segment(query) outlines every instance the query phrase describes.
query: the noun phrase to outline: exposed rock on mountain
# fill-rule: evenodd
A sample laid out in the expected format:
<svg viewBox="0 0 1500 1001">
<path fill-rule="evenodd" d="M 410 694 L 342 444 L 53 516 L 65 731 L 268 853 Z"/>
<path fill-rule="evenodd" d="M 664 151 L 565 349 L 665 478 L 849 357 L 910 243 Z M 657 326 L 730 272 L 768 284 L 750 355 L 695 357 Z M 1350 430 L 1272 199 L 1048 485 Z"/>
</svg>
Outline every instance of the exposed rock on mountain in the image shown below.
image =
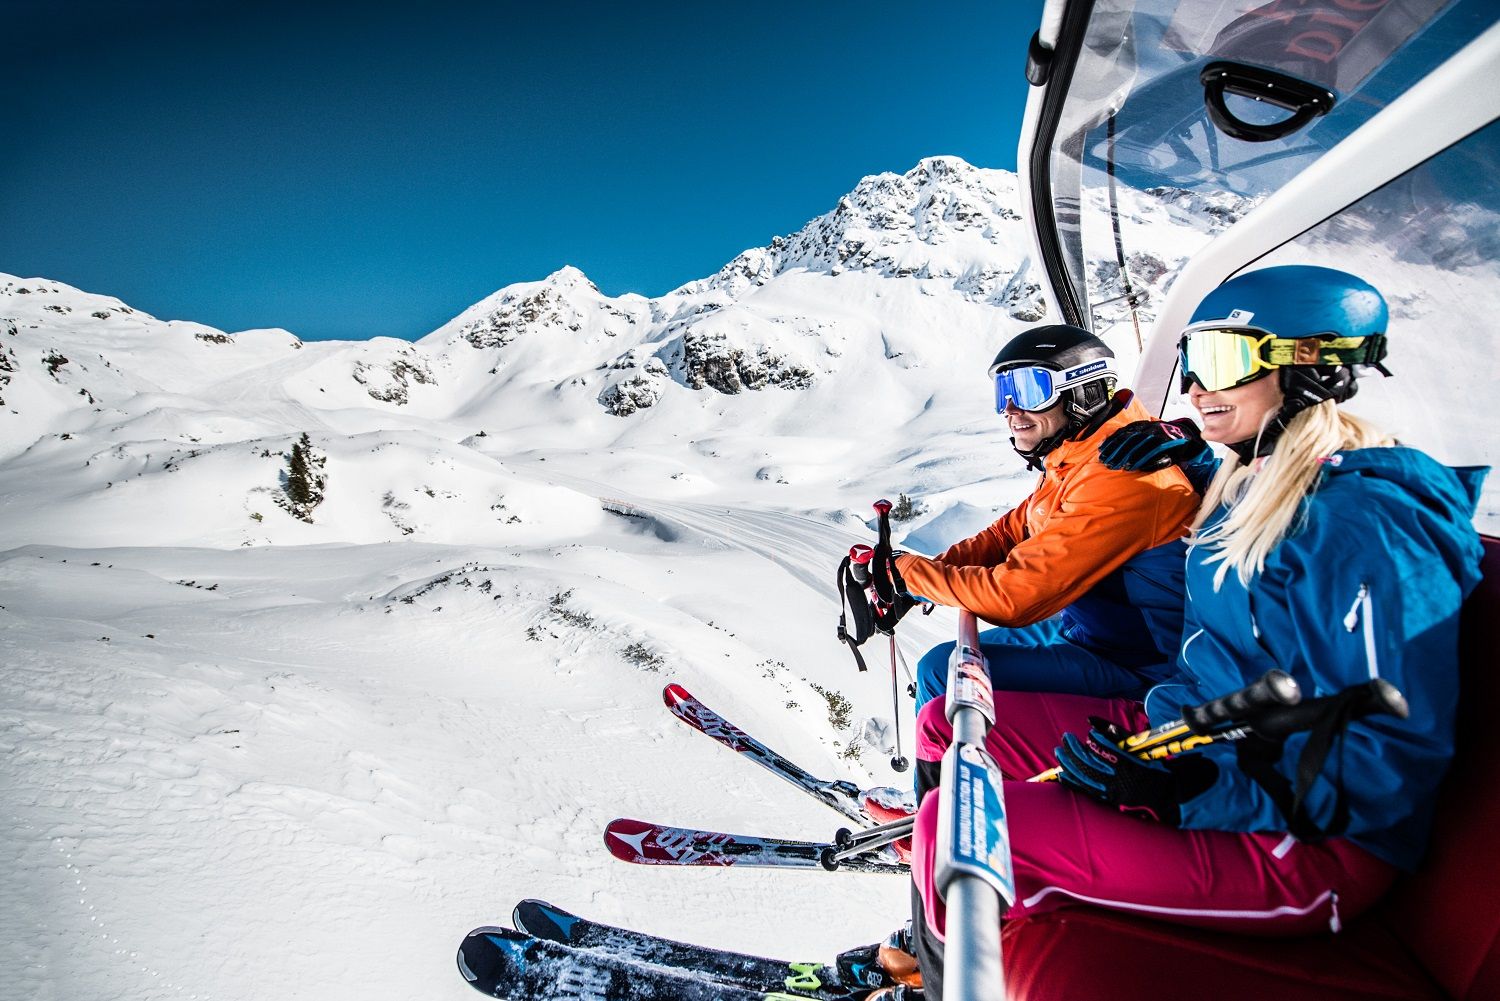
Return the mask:
<svg viewBox="0 0 1500 1001">
<path fill-rule="evenodd" d="M 769 246 L 745 251 L 712 278 L 686 286 L 680 291 L 694 293 L 715 289 L 737 297 L 787 271 L 800 269 L 834 275 L 856 270 L 889 278 L 941 279 L 972 300 L 1004 306 L 1018 317 L 1040 315 L 1039 285 L 1011 283 L 1025 261 L 1024 238 L 1016 206 L 1015 177 L 1008 172 L 976 168 L 953 156 L 925 159 L 904 175 L 885 173 L 865 178 L 829 212 L 788 237 L 776 237 Z"/>
<path fill-rule="evenodd" d="M 565 267 L 539 283 L 527 283 L 504 289 L 465 313 L 458 334 L 476 349 L 503 348 L 527 331 L 552 332 L 559 334 L 580 334 L 593 320 L 606 336 L 614 337 L 628 332 L 639 323 L 636 315 L 602 294 L 582 272 L 572 267 Z"/>
<path fill-rule="evenodd" d="M 812 372 L 774 353 L 765 345 L 760 345 L 753 353 L 731 344 L 729 338 L 722 332 L 694 332 L 684 336 L 680 343 L 680 355 L 675 366 L 688 386 L 694 389 L 711 388 L 731 396 L 747 389 L 758 390 L 770 385 L 790 389 L 807 388 L 815 378 Z"/>
<path fill-rule="evenodd" d="M 365 386 L 370 397 L 378 401 L 405 405 L 409 399 L 409 389 L 412 384 L 435 385 L 436 381 L 424 360 L 413 350 L 403 351 L 402 356 L 382 365 L 362 361 L 355 364 L 353 375 L 354 380 Z"/>
</svg>

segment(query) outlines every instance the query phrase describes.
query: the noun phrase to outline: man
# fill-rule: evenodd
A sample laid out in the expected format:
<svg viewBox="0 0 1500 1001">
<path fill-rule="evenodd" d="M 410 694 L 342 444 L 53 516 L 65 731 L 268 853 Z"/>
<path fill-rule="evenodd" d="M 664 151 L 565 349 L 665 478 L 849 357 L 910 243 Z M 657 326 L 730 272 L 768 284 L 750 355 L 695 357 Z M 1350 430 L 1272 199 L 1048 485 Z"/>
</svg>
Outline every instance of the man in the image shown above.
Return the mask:
<svg viewBox="0 0 1500 1001">
<path fill-rule="evenodd" d="M 1170 675 L 1183 621 L 1184 536 L 1201 499 L 1186 475 L 1175 465 L 1149 472 L 1110 469 L 1099 458 L 1099 447 L 1113 432 L 1150 416 L 1118 384 L 1111 350 L 1089 331 L 1066 325 L 1045 325 L 1025 331 L 1004 345 L 989 369 L 996 386 L 996 405 L 1007 421 L 1015 449 L 1042 477 L 1031 495 L 991 526 L 932 559 L 901 553 L 892 561 L 908 592 L 938 604 L 964 608 L 996 626 L 980 635 L 995 689 L 1133 697 Z M 944 693 L 953 642 L 936 647 L 919 662 L 917 708 Z"/>
</svg>

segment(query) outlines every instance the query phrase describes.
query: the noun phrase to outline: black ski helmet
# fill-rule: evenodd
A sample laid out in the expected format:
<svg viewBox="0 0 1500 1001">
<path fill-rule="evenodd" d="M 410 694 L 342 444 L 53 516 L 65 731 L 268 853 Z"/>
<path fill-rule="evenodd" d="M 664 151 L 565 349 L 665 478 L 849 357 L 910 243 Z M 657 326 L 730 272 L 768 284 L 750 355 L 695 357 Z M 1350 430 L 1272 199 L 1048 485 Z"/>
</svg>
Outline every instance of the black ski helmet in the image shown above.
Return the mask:
<svg viewBox="0 0 1500 1001">
<path fill-rule="evenodd" d="M 1103 341 L 1085 329 L 1067 324 L 1049 324 L 1024 330 L 1005 344 L 995 357 L 988 370 L 991 378 L 1008 369 L 1026 366 L 1036 366 L 1060 373 L 1073 371 L 1092 362 L 1105 362 L 1096 368 L 1090 368 L 1085 378 L 1061 390 L 1057 405 L 1063 406 L 1066 422 L 1062 430 L 1041 442 L 1032 450 L 1015 449 L 1030 465 L 1040 469 L 1041 458 L 1103 417 L 1110 406 L 1119 377 L 1113 366 L 1114 353 Z"/>
</svg>

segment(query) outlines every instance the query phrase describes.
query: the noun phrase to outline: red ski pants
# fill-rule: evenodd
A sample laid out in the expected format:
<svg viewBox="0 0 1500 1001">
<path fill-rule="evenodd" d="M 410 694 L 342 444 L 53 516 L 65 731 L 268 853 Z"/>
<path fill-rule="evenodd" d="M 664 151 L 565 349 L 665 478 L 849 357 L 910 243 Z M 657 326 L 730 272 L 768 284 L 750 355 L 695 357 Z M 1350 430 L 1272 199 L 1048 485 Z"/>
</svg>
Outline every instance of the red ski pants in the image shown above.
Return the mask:
<svg viewBox="0 0 1500 1001">
<path fill-rule="evenodd" d="M 1261 935 L 1298 935 L 1338 929 L 1340 923 L 1375 903 L 1395 878 L 1396 869 L 1346 840 L 1336 839 L 1316 845 L 1294 842 L 1288 835 L 1182 830 L 1130 816 L 1055 783 L 1028 783 L 1023 780 L 1057 764 L 1053 752 L 1065 730 L 1084 733 L 1090 714 L 1110 719 L 1134 732 L 1150 726 L 1140 703 L 1072 695 L 996 691 L 997 722 L 986 743 L 1003 774 L 1017 898 L 1005 916 L 1017 917 L 1081 903 L 1146 915 L 1167 921 Z M 920 806 L 914 834 L 912 874 L 924 906 L 927 926 L 942 939 L 946 912 L 932 880 L 939 796 L 928 794 Z M 952 728 L 943 715 L 943 699 L 929 702 L 918 715 L 917 755 L 922 761 L 938 761 L 952 740 Z"/>
</svg>

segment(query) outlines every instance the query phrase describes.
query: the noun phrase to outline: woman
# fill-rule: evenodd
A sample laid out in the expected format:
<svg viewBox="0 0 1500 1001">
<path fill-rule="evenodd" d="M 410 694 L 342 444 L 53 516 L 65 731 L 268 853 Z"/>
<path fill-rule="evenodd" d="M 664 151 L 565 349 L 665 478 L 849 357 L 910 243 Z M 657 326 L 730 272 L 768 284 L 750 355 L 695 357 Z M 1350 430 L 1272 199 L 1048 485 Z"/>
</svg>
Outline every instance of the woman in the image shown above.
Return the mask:
<svg viewBox="0 0 1500 1001">
<path fill-rule="evenodd" d="M 1272 267 L 1231 279 L 1201 302 L 1179 345 L 1184 389 L 1202 419 L 1204 437 L 1232 450 L 1210 485 L 1193 530 L 1187 562 L 1187 607 L 1176 682 L 1154 688 L 1144 702 L 1059 695 L 996 692 L 997 718 L 987 745 L 1004 775 L 1023 778 L 1060 765 L 1061 783 L 1005 782 L 1017 895 L 1012 917 L 1084 902 L 1173 921 L 1260 934 L 1296 934 L 1333 928 L 1371 905 L 1424 853 L 1437 787 L 1452 754 L 1459 605 L 1478 580 L 1479 542 L 1471 522 L 1483 470 L 1451 470 L 1338 407 L 1355 392 L 1356 365 L 1382 367 L 1388 309 L 1378 290 L 1352 275 L 1322 267 Z M 1408 720 L 1376 715 L 1349 723 L 1306 789 L 1296 785 L 1307 733 L 1279 745 L 1222 743 L 1164 762 L 1142 763 L 1117 751 L 1122 736 L 1178 717 L 1182 708 L 1245 686 L 1273 667 L 1293 675 L 1305 697 L 1328 695 L 1380 676 L 1399 688 L 1411 706 Z M 945 916 L 931 876 L 937 797 L 927 796 L 918 814 L 912 872 L 924 919 L 917 921 L 917 949 L 932 992 Z M 919 767 L 933 770 L 952 737 L 938 702 L 919 715 Z"/>
</svg>

